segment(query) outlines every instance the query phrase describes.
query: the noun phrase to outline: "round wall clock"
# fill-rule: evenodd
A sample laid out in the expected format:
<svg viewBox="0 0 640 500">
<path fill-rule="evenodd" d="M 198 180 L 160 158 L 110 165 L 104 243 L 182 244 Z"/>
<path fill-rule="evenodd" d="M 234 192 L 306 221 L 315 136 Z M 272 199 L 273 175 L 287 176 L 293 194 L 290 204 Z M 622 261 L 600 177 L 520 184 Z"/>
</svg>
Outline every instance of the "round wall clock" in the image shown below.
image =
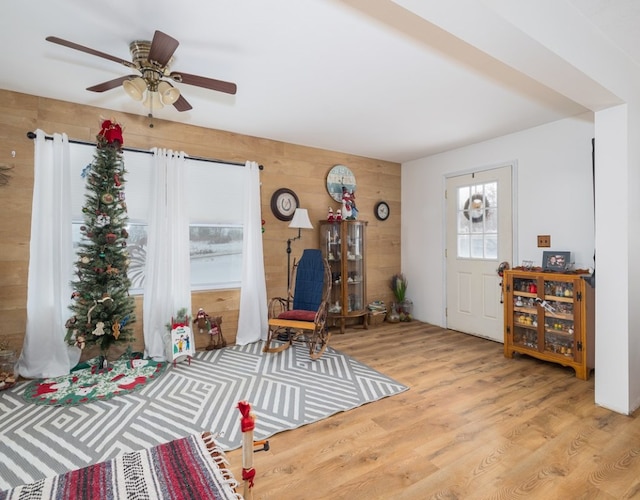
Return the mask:
<svg viewBox="0 0 640 500">
<path fill-rule="evenodd" d="M 297 195 L 292 190 L 285 188 L 280 188 L 274 192 L 271 198 L 271 209 L 275 217 L 283 221 L 291 221 L 296 209 L 299 208 L 299 201 Z"/>
<path fill-rule="evenodd" d="M 350 169 L 343 165 L 335 165 L 329 172 L 327 176 L 327 189 L 330 196 L 337 202 L 342 202 L 343 196 L 343 188 L 346 188 L 347 192 L 352 193 L 356 191 L 356 180 L 354 175 Z"/>
<path fill-rule="evenodd" d="M 390 211 L 389 207 L 387 203 L 383 201 L 376 203 L 374 210 L 374 214 L 378 220 L 382 221 L 386 220 L 389 216 L 390 215 Z"/>
</svg>

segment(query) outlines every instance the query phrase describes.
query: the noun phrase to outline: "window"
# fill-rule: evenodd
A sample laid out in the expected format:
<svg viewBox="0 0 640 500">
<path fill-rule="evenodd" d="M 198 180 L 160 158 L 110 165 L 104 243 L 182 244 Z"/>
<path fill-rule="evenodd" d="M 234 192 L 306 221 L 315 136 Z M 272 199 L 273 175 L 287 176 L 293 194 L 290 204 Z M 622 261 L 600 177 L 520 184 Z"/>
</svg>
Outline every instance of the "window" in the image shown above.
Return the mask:
<svg viewBox="0 0 640 500">
<path fill-rule="evenodd" d="M 498 259 L 498 230 L 497 211 L 498 207 L 497 190 L 497 181 L 487 183 L 459 187 L 457 193 L 457 258 L 492 260 Z"/>
<path fill-rule="evenodd" d="M 239 166 L 188 159 L 186 167 L 189 171 L 188 197 L 190 226 L 191 290 L 203 290 L 240 287 L 242 268 L 243 213 L 245 169 Z M 125 191 L 129 220 L 127 245 L 130 257 L 129 277 L 132 283 L 131 294 L 141 294 L 144 286 L 144 271 L 146 259 L 147 227 L 149 199 L 148 188 L 151 184 L 153 156 L 148 153 L 125 151 L 123 155 L 126 172 L 125 178 L 126 182 Z M 72 176 L 72 225 L 74 249 L 73 261 L 76 261 L 76 250 L 82 234 L 79 228 L 83 225 L 82 208 L 85 202 L 85 181 L 82 172 L 93 160 L 95 149 L 94 145 L 70 144 Z"/>
</svg>

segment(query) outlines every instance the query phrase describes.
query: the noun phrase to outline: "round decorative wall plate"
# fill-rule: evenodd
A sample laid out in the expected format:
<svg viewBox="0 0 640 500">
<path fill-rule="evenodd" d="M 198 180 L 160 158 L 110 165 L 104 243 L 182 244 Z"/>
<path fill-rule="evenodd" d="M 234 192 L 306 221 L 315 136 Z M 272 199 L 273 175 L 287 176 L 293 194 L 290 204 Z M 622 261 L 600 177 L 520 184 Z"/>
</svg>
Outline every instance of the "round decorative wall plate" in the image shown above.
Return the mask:
<svg viewBox="0 0 640 500">
<path fill-rule="evenodd" d="M 350 193 L 356 191 L 356 180 L 354 175 L 350 169 L 343 165 L 335 165 L 329 172 L 327 176 L 327 190 L 330 196 L 337 202 L 341 202 L 343 198 L 343 187 Z"/>
<path fill-rule="evenodd" d="M 292 190 L 285 188 L 280 188 L 274 192 L 271 198 L 271 204 L 270 202 L 271 209 L 275 217 L 283 221 L 291 221 L 296 209 L 299 208 L 299 200 L 296 194 Z"/>
<path fill-rule="evenodd" d="M 389 216 L 390 215 L 390 211 L 389 207 L 387 203 L 383 201 L 379 201 L 376 205 L 374 209 L 374 214 L 378 220 L 382 221 L 386 220 Z"/>
</svg>

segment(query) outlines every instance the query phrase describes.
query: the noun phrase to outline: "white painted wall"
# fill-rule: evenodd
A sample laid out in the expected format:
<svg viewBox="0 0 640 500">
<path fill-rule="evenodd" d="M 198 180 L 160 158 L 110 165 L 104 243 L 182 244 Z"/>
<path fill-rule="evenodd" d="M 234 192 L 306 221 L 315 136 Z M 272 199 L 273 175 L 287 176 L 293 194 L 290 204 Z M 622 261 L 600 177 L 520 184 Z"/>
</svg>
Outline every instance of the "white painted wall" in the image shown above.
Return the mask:
<svg viewBox="0 0 640 500">
<path fill-rule="evenodd" d="M 444 254 L 445 220 L 444 187 L 446 174 L 501 165 L 513 161 L 517 162 L 514 191 L 516 228 L 513 265 L 517 265 L 523 260 L 532 260 L 540 265 L 543 249 L 537 248 L 537 234 L 551 234 L 551 250 L 571 251 L 575 266 L 585 268 L 593 266 L 594 242 L 594 222 L 592 176 L 591 141 L 594 136 L 594 120 L 592 112 L 580 116 L 555 122 L 474 145 L 402 164 L 402 270 L 409 279 L 408 297 L 414 301 L 414 315 L 418 320 L 445 327 L 444 283 L 445 279 Z"/>
<path fill-rule="evenodd" d="M 623 354 L 629 352 L 630 332 L 629 273 L 620 271 L 628 269 L 629 257 L 629 200 L 624 187 L 629 185 L 628 134 L 628 105 L 622 105 L 597 112 L 595 117 L 596 143 L 596 202 L 597 206 L 596 227 L 597 258 L 596 289 L 596 367 L 608 367 L 597 371 L 595 382 L 596 402 L 621 413 L 626 413 L 630 405 L 629 395 L 630 375 L 629 358 Z M 600 293 L 604 290 L 610 290 L 616 293 Z M 613 204 L 608 200 L 617 200 Z"/>
</svg>

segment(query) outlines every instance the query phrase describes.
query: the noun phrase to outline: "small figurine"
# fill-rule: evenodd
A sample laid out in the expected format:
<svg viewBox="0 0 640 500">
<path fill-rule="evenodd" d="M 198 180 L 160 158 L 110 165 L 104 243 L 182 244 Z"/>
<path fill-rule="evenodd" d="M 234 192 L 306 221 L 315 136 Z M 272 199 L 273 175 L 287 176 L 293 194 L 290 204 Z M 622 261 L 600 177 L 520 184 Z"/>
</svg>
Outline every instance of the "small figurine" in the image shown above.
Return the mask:
<svg viewBox="0 0 640 500">
<path fill-rule="evenodd" d="M 342 214 L 341 209 L 338 209 L 336 212 L 336 216 L 335 221 L 342 221 Z"/>
<path fill-rule="evenodd" d="M 207 313 L 205 312 L 203 308 L 199 308 L 199 309 L 193 322 L 198 328 L 200 334 L 210 329 L 209 317 Z"/>
<path fill-rule="evenodd" d="M 355 199 L 355 192 L 352 190 L 350 193 L 344 185 L 342 188 L 342 215 L 345 220 L 356 220 L 358 213 L 356 206 Z"/>
<path fill-rule="evenodd" d="M 210 338 L 210 342 L 206 349 L 207 350 L 219 349 L 227 346 L 226 341 L 223 336 L 221 328 L 222 319 L 221 315 L 216 317 L 209 317 L 209 321 L 211 325 L 209 332 Z"/>
<path fill-rule="evenodd" d="M 333 210 L 331 207 L 329 207 L 328 212 L 327 221 L 332 222 L 335 220 Z"/>
</svg>

